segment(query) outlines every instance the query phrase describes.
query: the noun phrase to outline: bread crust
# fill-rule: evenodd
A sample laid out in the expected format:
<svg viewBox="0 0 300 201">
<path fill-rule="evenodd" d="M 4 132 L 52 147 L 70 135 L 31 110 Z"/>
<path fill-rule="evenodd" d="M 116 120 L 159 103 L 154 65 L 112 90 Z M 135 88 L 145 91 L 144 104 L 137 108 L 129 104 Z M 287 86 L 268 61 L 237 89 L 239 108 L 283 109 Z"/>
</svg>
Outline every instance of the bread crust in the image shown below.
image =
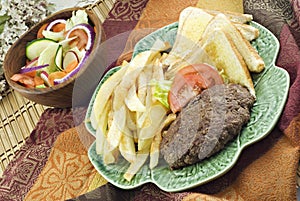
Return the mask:
<svg viewBox="0 0 300 201">
<path fill-rule="evenodd" d="M 257 39 L 259 36 L 259 30 L 256 28 L 252 26 L 247 24 L 235 23 L 234 24 L 234 25 L 240 32 L 246 40 L 251 41 Z"/>
<path fill-rule="evenodd" d="M 206 28 L 205 32 L 211 32 L 214 28 L 219 28 L 226 32 L 231 41 L 233 41 L 234 44 L 239 52 L 242 56 L 250 72 L 260 73 L 265 67 L 265 64 L 263 60 L 248 40 L 246 40 L 236 27 L 230 21 L 224 14 L 218 14 L 212 19 Z"/>
<path fill-rule="evenodd" d="M 215 16 L 221 13 L 225 15 L 233 22 L 234 22 L 243 23 L 241 24 L 247 23 L 253 20 L 253 16 L 250 14 L 245 14 L 239 13 L 228 11 L 211 10 L 209 9 L 202 9 L 206 12 L 214 16 Z"/>
<path fill-rule="evenodd" d="M 254 87 L 251 76 L 248 69 L 246 64 L 242 56 L 234 44 L 228 33 L 224 32 L 221 28 L 215 28 L 210 33 L 206 32 L 203 36 L 201 43 L 203 48 L 206 52 L 212 61 L 211 65 L 215 66 L 218 70 L 220 72 L 224 71 L 225 74 L 228 78 L 230 82 L 234 83 L 239 84 L 246 87 L 255 98 L 256 96 Z"/>
</svg>

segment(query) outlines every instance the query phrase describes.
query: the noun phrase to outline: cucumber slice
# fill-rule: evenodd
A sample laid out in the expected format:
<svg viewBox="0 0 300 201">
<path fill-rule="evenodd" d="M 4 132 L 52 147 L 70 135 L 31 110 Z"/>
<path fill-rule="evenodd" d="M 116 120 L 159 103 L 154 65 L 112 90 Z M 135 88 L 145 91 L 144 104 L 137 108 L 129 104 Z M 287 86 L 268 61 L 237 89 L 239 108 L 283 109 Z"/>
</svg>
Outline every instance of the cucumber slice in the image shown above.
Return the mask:
<svg viewBox="0 0 300 201">
<path fill-rule="evenodd" d="M 42 52 L 50 45 L 55 44 L 57 43 L 53 40 L 45 38 L 39 38 L 41 39 L 36 39 L 30 42 L 26 45 L 26 57 L 30 60 L 31 60 L 35 58 L 40 56 L 41 52 Z"/>
<path fill-rule="evenodd" d="M 39 57 L 38 60 L 38 65 L 40 65 L 49 64 L 49 66 L 43 70 L 45 70 L 49 75 L 52 72 L 58 71 L 57 70 L 55 62 L 55 58 L 56 54 L 57 53 L 60 46 L 58 43 L 54 43 L 50 45 L 41 52 Z"/>
<path fill-rule="evenodd" d="M 55 64 L 58 69 L 62 71 L 62 67 L 63 53 L 63 46 L 61 45 L 59 45 L 56 52 L 55 59 Z"/>
</svg>

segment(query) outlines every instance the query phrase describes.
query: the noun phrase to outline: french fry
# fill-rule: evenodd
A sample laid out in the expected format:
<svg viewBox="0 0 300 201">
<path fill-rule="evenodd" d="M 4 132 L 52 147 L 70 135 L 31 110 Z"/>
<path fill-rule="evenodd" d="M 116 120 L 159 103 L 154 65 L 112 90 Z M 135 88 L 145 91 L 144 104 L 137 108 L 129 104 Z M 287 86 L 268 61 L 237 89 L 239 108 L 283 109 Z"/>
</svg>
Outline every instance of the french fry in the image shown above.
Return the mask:
<svg viewBox="0 0 300 201">
<path fill-rule="evenodd" d="M 106 139 L 105 134 L 104 134 L 102 129 L 98 128 L 96 131 L 96 142 L 95 140 L 96 146 L 96 153 L 100 155 L 103 155 L 104 151 L 105 143 Z"/>
<path fill-rule="evenodd" d="M 109 164 L 115 163 L 117 160 L 119 153 L 119 152 L 118 148 L 112 149 L 114 150 L 109 150 L 108 146 L 110 145 L 108 143 L 105 139 L 104 144 L 105 142 L 104 146 L 103 159 L 104 164 L 108 165 Z"/>
<path fill-rule="evenodd" d="M 126 126 L 127 126 L 129 130 L 134 131 L 138 130 L 137 129 L 136 120 L 135 122 L 136 118 L 136 112 L 133 112 L 128 109 L 126 111 Z"/>
<path fill-rule="evenodd" d="M 108 144 L 107 148 L 109 152 L 110 151 L 111 151 L 118 147 L 122 136 L 122 130 L 121 132 L 118 128 L 118 126 L 115 121 L 113 121 L 111 127 L 108 132 L 107 135 L 106 139 Z"/>
<path fill-rule="evenodd" d="M 152 51 L 156 52 L 160 52 L 165 51 L 171 48 L 172 47 L 170 43 L 169 42 L 165 42 L 159 39 L 156 39 L 156 40 L 151 48 Z"/>
<path fill-rule="evenodd" d="M 162 127 L 161 126 L 166 118 L 167 110 L 164 106 L 159 103 L 153 104 L 150 108 L 149 116 L 147 118 L 150 120 L 149 125 L 146 125 L 142 128 L 141 128 L 138 141 L 138 150 L 143 150 L 148 144 L 149 142 L 151 145 L 152 139 L 158 131 L 162 129 Z"/>
<path fill-rule="evenodd" d="M 94 103 L 95 103 L 92 110 L 91 117 L 91 124 L 93 127 L 93 128 L 97 129 L 99 123 L 101 123 L 100 118 L 103 113 L 104 108 L 109 98 L 110 98 L 114 91 L 115 87 L 119 84 L 122 79 L 123 76 L 127 70 L 128 66 L 128 65 L 123 67 L 106 80 L 100 88 L 96 96 Z"/>
<path fill-rule="evenodd" d="M 143 102 L 146 108 L 150 108 L 149 107 L 151 103 L 149 97 L 150 99 L 149 92 L 149 83 L 151 79 L 152 75 L 152 72 L 153 64 L 146 65 L 143 71 L 139 77 L 141 77 L 142 78 L 138 79 L 138 95 L 139 99 Z M 142 112 L 137 111 L 136 115 L 138 128 L 141 128 L 141 125 L 144 121 L 146 116 L 145 116 L 148 112 L 148 110 L 146 110 Z M 138 132 L 137 135 L 139 132 L 138 130 Z"/>
<path fill-rule="evenodd" d="M 159 52 L 149 51 L 144 51 L 134 57 L 129 64 L 129 66 L 126 72 L 123 76 L 121 81 L 118 86 L 115 90 L 114 93 L 118 98 L 114 100 L 113 109 L 115 110 L 119 110 L 124 104 L 125 97 L 129 90 L 136 81 L 138 77 L 144 68 L 146 66 L 150 63 L 151 63 L 154 58 L 159 55 Z"/>
<path fill-rule="evenodd" d="M 165 119 L 163 123 L 161 124 L 154 137 L 150 148 L 150 157 L 149 168 L 151 169 L 155 168 L 158 164 L 159 158 L 160 148 L 160 144 L 162 140 L 162 135 L 163 129 L 164 129 L 170 125 L 176 118 L 176 114 L 172 113 L 170 113 Z"/>
<path fill-rule="evenodd" d="M 176 119 L 177 115 L 173 113 L 170 113 L 167 117 L 164 122 L 164 128 L 168 127 L 172 122 Z"/>
<path fill-rule="evenodd" d="M 125 97 L 125 102 L 130 111 L 144 112 L 146 109 L 145 107 L 138 97 L 136 91 L 136 86 L 134 83 L 130 89 L 126 98 Z"/>
<path fill-rule="evenodd" d="M 145 102 L 147 91 L 147 86 L 148 82 L 147 73 L 146 75 L 145 71 L 142 71 L 137 80 L 137 95 L 140 100 L 144 105 L 145 103 Z"/>
<path fill-rule="evenodd" d="M 152 64 L 150 64 L 146 66 L 145 67 L 141 75 L 139 75 L 145 77 L 141 79 L 140 79 L 138 83 L 139 84 L 138 89 L 138 94 L 141 101 L 143 101 L 144 104 L 147 109 L 145 111 L 141 112 L 137 112 L 136 116 L 137 120 L 137 135 L 139 135 L 139 131 L 143 124 L 147 115 L 149 111 L 149 107 L 151 104 L 151 95 L 149 90 L 151 90 L 149 83 L 152 77 L 152 73 L 154 65 Z"/>
<path fill-rule="evenodd" d="M 111 110 L 112 105 L 111 100 L 112 99 L 109 99 L 104 108 L 103 113 L 100 117 L 100 120 L 101 124 L 99 124 L 96 130 L 96 150 L 97 154 L 103 154 L 104 144 L 104 140 L 106 139 L 107 131 L 107 126 L 109 118 L 109 113 Z"/>
<path fill-rule="evenodd" d="M 137 153 L 136 158 L 130 165 L 123 177 L 128 181 L 130 182 L 135 175 L 140 169 L 143 166 L 147 159 L 149 154 L 149 146 L 148 149 L 142 150 Z"/>
<path fill-rule="evenodd" d="M 135 161 L 136 157 L 135 145 L 134 140 L 131 132 L 131 136 L 130 133 L 127 133 L 122 135 L 121 140 L 119 146 L 120 153 L 128 162 L 133 163 Z"/>
<path fill-rule="evenodd" d="M 124 131 L 126 120 L 126 114 L 125 105 L 123 105 L 118 111 L 114 111 L 112 124 L 107 134 L 108 149 L 109 151 L 113 150 L 118 147 L 121 140 L 122 134 Z"/>
<path fill-rule="evenodd" d="M 164 74 L 162 66 L 162 63 L 160 63 L 160 59 L 156 59 L 154 63 L 154 65 L 152 69 L 153 71 L 152 75 L 152 79 L 159 81 L 164 80 Z"/>
<path fill-rule="evenodd" d="M 133 112 L 128 109 L 126 111 L 126 127 L 131 131 L 134 142 L 135 143 L 137 143 L 138 139 L 137 133 L 136 116 L 137 113 L 135 112 Z"/>
<path fill-rule="evenodd" d="M 157 132 L 153 139 L 150 150 L 150 160 L 149 167 L 150 169 L 154 169 L 158 164 L 159 160 L 160 144 L 162 140 L 162 138 L 161 131 Z"/>
<path fill-rule="evenodd" d="M 167 48 L 166 44 L 161 41 L 156 41 L 152 49 L 141 53 L 135 56 L 130 63 L 123 63 L 124 66 L 104 83 L 100 89 L 96 97 L 91 119 L 93 127 L 96 127 L 96 145 L 97 153 L 102 155 L 104 164 L 116 163 L 119 154 L 131 164 L 124 176 L 129 182 L 144 164 L 148 158 L 151 145 L 157 129 L 166 117 L 166 110 L 163 106 L 154 105 L 152 99 L 151 86 L 149 83 L 152 78 L 154 72 L 157 79 L 163 79 L 163 73 L 161 65 L 156 69 L 161 56 L 160 52 L 163 48 Z M 138 144 L 139 149 L 136 152 L 136 144 Z"/>
<path fill-rule="evenodd" d="M 146 111 L 145 111 L 142 113 L 137 113 L 137 126 L 138 128 L 142 128 L 143 126 L 147 126 L 144 124 L 147 124 L 147 117 L 149 114 L 152 103 L 152 91 L 151 93 L 152 88 L 150 84 L 148 84 L 146 90 L 146 96 L 145 101 Z M 150 69 L 147 73 L 148 75 L 146 76 L 152 77 L 152 68 L 150 72 Z M 138 131 L 138 137 L 139 135 L 139 129 Z"/>
</svg>

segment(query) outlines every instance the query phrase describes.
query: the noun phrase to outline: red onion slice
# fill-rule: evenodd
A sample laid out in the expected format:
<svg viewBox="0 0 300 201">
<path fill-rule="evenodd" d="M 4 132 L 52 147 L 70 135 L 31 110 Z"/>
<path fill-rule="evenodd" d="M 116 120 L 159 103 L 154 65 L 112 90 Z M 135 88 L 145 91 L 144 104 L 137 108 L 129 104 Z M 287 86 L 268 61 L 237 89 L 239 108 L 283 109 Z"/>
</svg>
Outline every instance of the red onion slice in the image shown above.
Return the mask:
<svg viewBox="0 0 300 201">
<path fill-rule="evenodd" d="M 46 64 L 42 65 L 29 67 L 27 66 L 21 68 L 20 71 L 21 74 L 30 72 L 44 68 L 49 66 L 49 64 Z"/>
<path fill-rule="evenodd" d="M 95 38 L 95 34 L 94 29 L 91 25 L 87 24 L 79 24 L 77 25 L 76 25 L 68 31 L 67 36 L 66 34 L 66 39 L 69 39 L 71 32 L 76 29 L 81 29 L 86 32 L 86 33 L 88 37 L 88 41 L 86 47 L 85 46 L 86 51 L 90 51 L 92 49 L 94 42 Z"/>
<path fill-rule="evenodd" d="M 66 81 L 78 73 L 81 68 L 85 63 L 89 55 L 88 51 L 83 58 L 81 60 L 76 68 L 74 69 L 64 77 L 60 79 L 54 79 L 54 85 L 56 85 L 62 83 Z"/>
<path fill-rule="evenodd" d="M 79 24 L 75 26 L 67 33 L 66 39 L 68 39 L 71 32 L 76 29 L 81 29 L 85 31 L 87 33 L 88 37 L 88 42 L 85 49 L 86 49 L 86 52 L 84 56 L 80 61 L 76 68 L 69 73 L 64 77 L 60 79 L 55 79 L 54 81 L 54 85 L 56 85 L 62 83 L 66 81 L 78 73 L 79 71 L 85 63 L 92 50 L 95 38 L 95 34 L 94 30 L 92 26 L 88 24 Z"/>
<path fill-rule="evenodd" d="M 36 66 L 38 62 L 38 58 L 40 57 L 35 57 L 37 58 L 32 59 L 29 63 L 24 66 L 25 67 L 27 68 L 28 67 Z"/>
<path fill-rule="evenodd" d="M 61 23 L 66 24 L 66 20 L 64 19 L 59 19 L 55 20 L 50 23 L 49 24 L 46 28 L 47 31 L 51 31 L 51 29 L 52 29 L 54 25 Z"/>
<path fill-rule="evenodd" d="M 46 71 L 42 71 L 40 75 L 40 76 L 44 81 L 47 86 L 50 87 L 51 85 L 48 78 L 49 75 L 48 74 Z"/>
<path fill-rule="evenodd" d="M 75 60 L 79 63 L 80 61 L 78 57 L 78 56 L 75 51 L 71 50 L 70 50 L 67 52 L 66 53 L 63 59 L 63 63 L 62 66 L 64 70 L 69 64 Z"/>
</svg>

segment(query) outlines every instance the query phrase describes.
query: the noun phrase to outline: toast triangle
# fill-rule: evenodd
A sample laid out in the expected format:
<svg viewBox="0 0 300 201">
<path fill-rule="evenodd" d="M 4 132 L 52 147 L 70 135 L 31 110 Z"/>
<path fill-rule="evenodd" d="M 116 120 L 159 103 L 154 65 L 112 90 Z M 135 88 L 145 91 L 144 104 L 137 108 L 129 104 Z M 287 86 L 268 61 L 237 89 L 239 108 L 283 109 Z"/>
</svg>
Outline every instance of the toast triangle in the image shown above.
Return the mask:
<svg viewBox="0 0 300 201">
<path fill-rule="evenodd" d="M 228 34 L 223 31 L 219 28 L 213 30 L 208 34 L 204 34 L 202 40 L 202 46 L 213 63 L 209 63 L 216 67 L 219 72 L 223 72 L 230 82 L 234 83 L 239 84 L 247 88 L 254 97 L 256 97 L 253 83 L 248 69 L 245 62 L 228 35 Z"/>
<path fill-rule="evenodd" d="M 214 28 L 219 28 L 226 32 L 230 39 L 233 42 L 235 46 L 242 56 L 250 72 L 260 73 L 265 67 L 265 64 L 263 60 L 259 55 L 257 51 L 251 45 L 249 41 L 245 39 L 242 35 L 237 29 L 224 14 L 218 14 L 213 18 L 207 26 L 206 30 L 204 31 L 207 33 L 211 32 Z"/>
</svg>

